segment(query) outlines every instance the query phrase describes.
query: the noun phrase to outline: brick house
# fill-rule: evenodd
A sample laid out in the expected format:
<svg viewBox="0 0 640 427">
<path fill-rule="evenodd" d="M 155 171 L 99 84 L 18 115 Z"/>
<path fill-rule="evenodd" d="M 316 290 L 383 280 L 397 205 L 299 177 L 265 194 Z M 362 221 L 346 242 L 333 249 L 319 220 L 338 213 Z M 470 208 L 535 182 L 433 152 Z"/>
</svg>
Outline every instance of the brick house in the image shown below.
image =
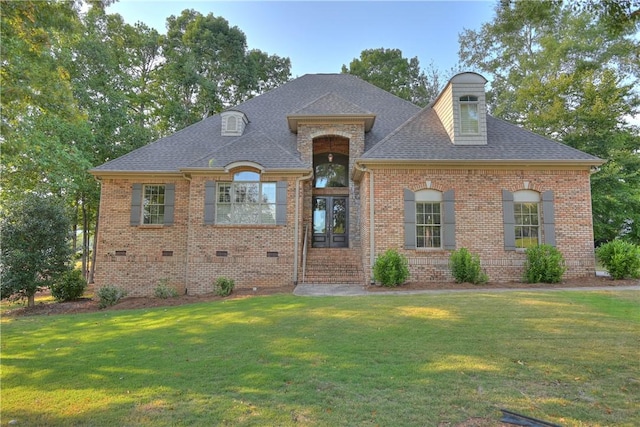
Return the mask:
<svg viewBox="0 0 640 427">
<path fill-rule="evenodd" d="M 590 189 L 590 170 L 604 161 L 487 115 L 484 77 L 470 72 L 454 76 L 433 104 L 422 109 L 349 74 L 306 75 L 91 170 L 102 183 L 95 283 L 126 287 L 131 295 L 150 295 L 161 280 L 167 280 L 182 291 L 192 294 L 211 292 L 214 279 L 222 275 L 234 279 L 237 287 L 265 287 L 301 283 L 370 283 L 374 258 L 391 247 L 400 250 L 409 260 L 412 281 L 452 280 L 447 263 L 452 250 L 464 247 L 476 253 L 491 281 L 520 280 L 527 245 L 542 243 L 554 244 L 564 255 L 568 268 L 565 278 L 595 274 Z"/>
</svg>

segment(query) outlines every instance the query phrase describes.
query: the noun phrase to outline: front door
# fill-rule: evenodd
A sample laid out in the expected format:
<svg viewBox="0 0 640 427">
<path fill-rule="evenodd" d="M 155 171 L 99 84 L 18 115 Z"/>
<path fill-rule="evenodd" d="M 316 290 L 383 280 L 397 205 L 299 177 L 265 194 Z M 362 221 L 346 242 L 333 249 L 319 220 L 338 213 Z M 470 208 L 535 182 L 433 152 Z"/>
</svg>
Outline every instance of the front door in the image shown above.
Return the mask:
<svg viewBox="0 0 640 427">
<path fill-rule="evenodd" d="M 313 197 L 313 236 L 312 247 L 339 248 L 348 247 L 348 197 L 344 196 L 336 196 L 328 197 Z"/>
</svg>

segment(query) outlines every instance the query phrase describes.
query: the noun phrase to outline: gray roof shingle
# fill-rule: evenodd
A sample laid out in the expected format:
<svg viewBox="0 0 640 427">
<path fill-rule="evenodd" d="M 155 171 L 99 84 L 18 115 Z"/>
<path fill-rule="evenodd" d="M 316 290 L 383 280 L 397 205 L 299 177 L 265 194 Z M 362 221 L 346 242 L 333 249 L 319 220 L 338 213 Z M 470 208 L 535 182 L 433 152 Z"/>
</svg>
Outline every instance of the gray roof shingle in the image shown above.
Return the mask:
<svg viewBox="0 0 640 427">
<path fill-rule="evenodd" d="M 252 161 L 266 168 L 306 168 L 297 149 L 296 135 L 289 129 L 287 115 L 375 115 L 375 123 L 371 131 L 365 134 L 365 159 L 379 159 L 512 160 L 521 159 L 598 161 L 595 157 L 542 137 L 495 118 L 487 117 L 488 146 L 453 146 L 440 121 L 431 107 L 420 108 L 352 75 L 346 74 L 307 74 L 232 108 L 244 113 L 249 120 L 243 135 L 237 137 L 221 136 L 221 115 L 214 115 L 161 139 L 93 169 L 94 173 L 113 171 L 142 172 L 175 172 L 190 168 L 222 167 L 237 161 Z"/>
<path fill-rule="evenodd" d="M 436 113 L 431 107 L 427 107 L 409 120 L 364 154 L 362 159 L 417 160 L 439 160 L 524 161 L 574 161 L 599 162 L 598 158 L 558 142 L 546 138 L 494 117 L 487 116 L 487 145 L 454 145 Z"/>
</svg>

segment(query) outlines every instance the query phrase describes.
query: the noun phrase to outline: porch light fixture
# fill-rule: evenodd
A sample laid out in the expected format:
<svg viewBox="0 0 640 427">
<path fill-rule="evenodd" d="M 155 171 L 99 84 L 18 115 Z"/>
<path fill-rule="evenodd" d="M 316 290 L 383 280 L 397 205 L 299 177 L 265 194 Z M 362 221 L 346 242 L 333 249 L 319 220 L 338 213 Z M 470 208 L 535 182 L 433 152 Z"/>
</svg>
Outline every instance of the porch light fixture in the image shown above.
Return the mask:
<svg viewBox="0 0 640 427">
<path fill-rule="evenodd" d="M 331 153 L 332 149 L 332 138 L 329 138 L 330 146 L 330 151 L 328 155 L 328 161 L 331 163 L 333 160 L 333 154 Z"/>
<path fill-rule="evenodd" d="M 333 161 L 333 154 L 331 153 L 328 154 L 328 159 L 330 163 Z"/>
</svg>

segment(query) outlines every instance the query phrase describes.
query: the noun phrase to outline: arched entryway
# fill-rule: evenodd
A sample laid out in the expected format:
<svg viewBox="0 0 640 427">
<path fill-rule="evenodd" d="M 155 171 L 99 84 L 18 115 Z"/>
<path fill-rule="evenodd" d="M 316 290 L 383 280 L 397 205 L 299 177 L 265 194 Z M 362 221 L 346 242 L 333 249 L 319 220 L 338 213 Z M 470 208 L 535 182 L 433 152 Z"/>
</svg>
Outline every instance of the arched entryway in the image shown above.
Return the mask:
<svg viewBox="0 0 640 427">
<path fill-rule="evenodd" d="M 313 140 L 313 163 L 314 173 L 312 211 L 312 227 L 313 233 L 312 246 L 320 248 L 349 248 L 349 140 L 343 137 L 335 136 L 323 136 Z"/>
</svg>

